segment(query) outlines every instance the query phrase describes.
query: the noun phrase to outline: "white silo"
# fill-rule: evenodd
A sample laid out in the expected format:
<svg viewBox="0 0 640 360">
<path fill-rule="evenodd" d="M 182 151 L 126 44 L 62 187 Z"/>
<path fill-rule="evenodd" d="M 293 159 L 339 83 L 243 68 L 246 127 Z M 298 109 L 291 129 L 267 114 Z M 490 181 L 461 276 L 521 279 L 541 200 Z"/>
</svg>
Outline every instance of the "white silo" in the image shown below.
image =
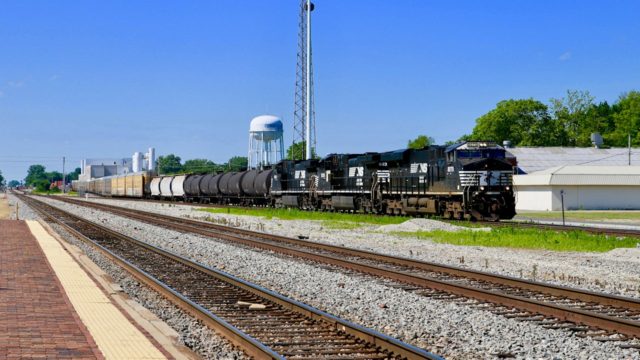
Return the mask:
<svg viewBox="0 0 640 360">
<path fill-rule="evenodd" d="M 141 172 L 143 168 L 143 154 L 140 152 L 135 152 L 132 157 L 132 172 L 135 173 Z"/>
<path fill-rule="evenodd" d="M 150 171 L 154 171 L 155 169 L 155 160 L 156 162 L 155 155 L 155 148 L 151 147 L 150 147 L 146 155 L 147 163 L 147 170 Z"/>
<path fill-rule="evenodd" d="M 254 168 L 261 169 L 269 165 L 274 164 L 283 159 L 284 155 L 283 128 L 283 123 L 278 117 L 271 115 L 262 115 L 253 118 L 250 124 L 249 143 L 248 164 L 249 168 Z"/>
</svg>

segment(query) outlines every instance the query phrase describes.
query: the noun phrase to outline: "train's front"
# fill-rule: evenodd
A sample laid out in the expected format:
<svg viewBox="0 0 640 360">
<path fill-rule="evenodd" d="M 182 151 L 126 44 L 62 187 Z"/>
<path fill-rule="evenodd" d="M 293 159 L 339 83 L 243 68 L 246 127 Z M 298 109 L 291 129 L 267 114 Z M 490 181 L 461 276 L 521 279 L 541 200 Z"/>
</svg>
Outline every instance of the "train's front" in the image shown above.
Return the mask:
<svg viewBox="0 0 640 360">
<path fill-rule="evenodd" d="M 479 220 L 489 220 L 510 219 L 515 216 L 515 200 L 512 181 L 513 165 L 506 157 L 506 150 L 493 142 L 475 141 L 469 141 L 449 146 L 446 151 L 448 165 L 447 174 L 457 173 L 458 182 L 458 189 L 463 192 L 463 197 L 466 210 L 475 218 Z"/>
</svg>

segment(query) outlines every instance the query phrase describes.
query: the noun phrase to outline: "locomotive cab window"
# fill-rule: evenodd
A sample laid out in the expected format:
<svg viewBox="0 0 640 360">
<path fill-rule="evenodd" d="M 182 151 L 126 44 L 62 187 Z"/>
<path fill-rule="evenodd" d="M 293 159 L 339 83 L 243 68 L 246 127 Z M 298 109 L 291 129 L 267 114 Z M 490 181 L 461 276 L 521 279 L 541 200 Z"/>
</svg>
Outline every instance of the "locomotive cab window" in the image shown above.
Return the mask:
<svg viewBox="0 0 640 360">
<path fill-rule="evenodd" d="M 451 151 L 447 153 L 447 160 L 450 164 L 451 163 L 455 161 L 455 152 L 453 151 Z"/>
<path fill-rule="evenodd" d="M 484 158 L 505 159 L 505 151 L 501 149 L 484 149 L 482 150 L 460 150 L 456 151 L 457 155 L 457 158 Z"/>
</svg>

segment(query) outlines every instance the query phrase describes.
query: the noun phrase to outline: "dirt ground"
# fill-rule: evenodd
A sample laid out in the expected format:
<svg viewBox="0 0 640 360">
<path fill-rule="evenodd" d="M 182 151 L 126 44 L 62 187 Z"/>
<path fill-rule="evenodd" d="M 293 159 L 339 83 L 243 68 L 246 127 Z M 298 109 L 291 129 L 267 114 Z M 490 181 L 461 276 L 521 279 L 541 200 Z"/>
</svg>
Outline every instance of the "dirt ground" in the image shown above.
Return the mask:
<svg viewBox="0 0 640 360">
<path fill-rule="evenodd" d="M 11 212 L 8 203 L 6 194 L 2 193 L 0 193 L 0 219 L 9 219 L 10 217 Z"/>
</svg>

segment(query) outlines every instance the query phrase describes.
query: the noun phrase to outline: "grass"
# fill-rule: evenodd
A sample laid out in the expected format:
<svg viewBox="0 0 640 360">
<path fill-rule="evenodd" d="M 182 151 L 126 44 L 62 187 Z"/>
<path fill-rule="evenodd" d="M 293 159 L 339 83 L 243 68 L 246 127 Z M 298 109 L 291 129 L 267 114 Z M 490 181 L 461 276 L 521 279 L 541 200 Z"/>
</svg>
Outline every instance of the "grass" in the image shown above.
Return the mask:
<svg viewBox="0 0 640 360">
<path fill-rule="evenodd" d="M 361 223 L 350 221 L 324 220 L 322 224 L 325 228 L 329 229 L 344 230 L 349 230 L 356 229 L 362 227 L 363 224 Z"/>
<path fill-rule="evenodd" d="M 526 249 L 539 249 L 555 251 L 600 252 L 604 252 L 619 248 L 635 248 L 640 240 L 636 238 L 620 238 L 603 235 L 592 234 L 582 231 L 559 232 L 551 230 L 529 229 L 522 229 L 510 227 L 502 227 L 487 231 L 473 231 L 467 230 L 458 232 L 438 231 L 427 232 L 423 231 L 413 232 L 399 232 L 394 234 L 402 236 L 408 236 L 431 240 L 435 242 L 466 246 L 502 247 Z"/>
<path fill-rule="evenodd" d="M 64 194 L 60 191 L 40 191 L 34 190 L 30 193 L 40 195 L 59 195 L 74 196 L 78 196 L 77 192 L 73 191 L 68 192 L 65 194 Z"/>
<path fill-rule="evenodd" d="M 366 225 L 376 225 L 399 224 L 409 219 L 408 217 L 398 216 L 386 216 L 358 214 L 327 212 L 307 211 L 285 208 L 231 208 L 201 208 L 198 210 L 214 213 L 236 215 L 260 216 L 269 219 L 277 218 L 283 220 L 311 220 L 322 221 L 324 226 L 330 229 L 354 229 Z"/>
<path fill-rule="evenodd" d="M 617 248 L 635 248 L 640 240 L 633 238 L 619 238 L 593 234 L 582 231 L 559 232 L 552 230 L 548 230 L 507 227 L 498 227 L 489 232 L 467 230 L 456 232 L 441 231 L 395 232 L 393 234 L 405 237 L 415 237 L 431 240 L 435 242 L 466 246 L 505 247 L 527 249 L 539 249 L 555 251 L 604 252 Z M 203 208 L 197 209 L 205 212 L 221 214 L 258 216 L 267 219 L 277 218 L 284 220 L 311 220 L 322 221 L 323 226 L 329 229 L 355 229 L 365 225 L 377 225 L 398 224 L 410 219 L 410 217 L 321 212 L 304 211 L 296 209 L 247 208 Z M 486 224 L 460 221 L 453 224 L 468 227 L 484 227 Z"/>
<path fill-rule="evenodd" d="M 612 220 L 640 220 L 640 211 L 585 211 L 574 210 L 570 211 L 565 211 L 565 218 L 572 220 L 597 220 L 601 221 Z M 556 219 L 558 220 L 562 218 L 562 211 L 546 211 L 542 212 L 532 211 L 518 211 L 518 218 L 524 218 Z"/>
</svg>

